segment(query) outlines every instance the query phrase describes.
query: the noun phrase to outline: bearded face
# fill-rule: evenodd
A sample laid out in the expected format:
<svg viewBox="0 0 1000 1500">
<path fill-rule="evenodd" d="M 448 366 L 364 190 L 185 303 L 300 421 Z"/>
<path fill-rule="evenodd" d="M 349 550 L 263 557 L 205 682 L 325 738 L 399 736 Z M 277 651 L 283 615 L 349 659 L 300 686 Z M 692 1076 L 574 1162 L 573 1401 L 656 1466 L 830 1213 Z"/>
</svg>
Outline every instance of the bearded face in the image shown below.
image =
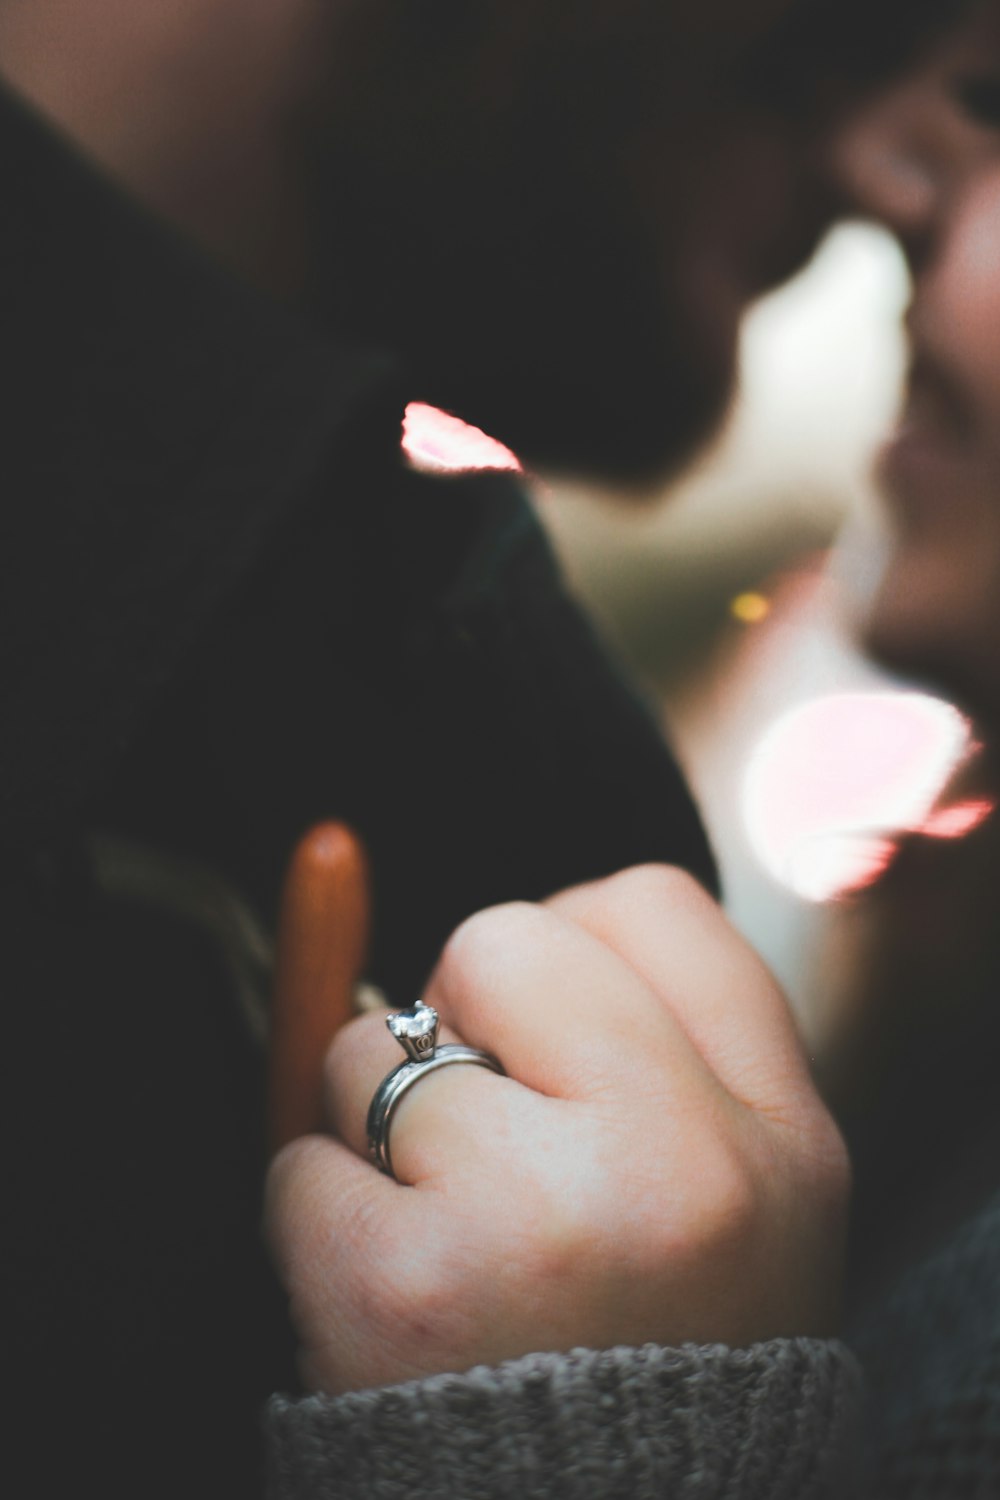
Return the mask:
<svg viewBox="0 0 1000 1500">
<path fill-rule="evenodd" d="M 310 119 L 309 196 L 313 217 L 312 302 L 337 330 L 396 350 L 408 366 L 413 397 L 445 407 L 484 427 L 538 467 L 643 483 L 679 465 L 710 432 L 725 408 L 732 378 L 738 320 L 748 300 L 795 270 L 808 256 L 836 210 L 819 165 L 827 122 L 848 95 L 849 58 L 877 56 L 877 69 L 904 59 L 917 22 L 941 7 L 924 0 L 886 7 L 883 26 L 857 0 L 673 0 L 483 0 L 364 0 L 341 17 L 321 105 Z"/>
</svg>

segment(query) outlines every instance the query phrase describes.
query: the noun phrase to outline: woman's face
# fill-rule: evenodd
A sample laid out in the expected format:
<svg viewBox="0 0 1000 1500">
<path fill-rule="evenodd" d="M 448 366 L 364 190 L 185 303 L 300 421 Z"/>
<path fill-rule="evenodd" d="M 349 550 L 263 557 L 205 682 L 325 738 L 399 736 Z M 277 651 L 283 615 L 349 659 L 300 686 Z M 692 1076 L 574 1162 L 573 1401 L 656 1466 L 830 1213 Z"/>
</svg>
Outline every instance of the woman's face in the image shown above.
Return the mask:
<svg viewBox="0 0 1000 1500">
<path fill-rule="evenodd" d="M 907 400 L 897 433 L 881 457 L 880 476 L 895 533 L 893 553 L 868 624 L 868 643 L 885 661 L 941 683 L 986 721 L 1000 721 L 1000 3 L 992 0 L 953 44 L 855 115 L 836 142 L 836 170 L 855 204 L 895 229 L 908 255 L 915 287 L 908 323 L 912 341 L 912 365 Z"/>
</svg>

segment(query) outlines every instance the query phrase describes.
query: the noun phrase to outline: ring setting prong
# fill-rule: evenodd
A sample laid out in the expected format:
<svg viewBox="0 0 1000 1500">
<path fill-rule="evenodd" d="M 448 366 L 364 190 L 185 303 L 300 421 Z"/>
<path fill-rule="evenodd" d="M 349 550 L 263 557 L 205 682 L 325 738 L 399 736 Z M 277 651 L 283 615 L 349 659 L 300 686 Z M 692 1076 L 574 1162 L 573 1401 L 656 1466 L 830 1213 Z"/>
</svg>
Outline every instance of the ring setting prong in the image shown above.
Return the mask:
<svg viewBox="0 0 1000 1500">
<path fill-rule="evenodd" d="M 435 1008 L 419 1003 L 409 1009 L 394 1013 L 386 1018 L 387 1026 L 413 1062 L 426 1062 L 434 1057 L 437 1045 L 439 1017 Z"/>
</svg>

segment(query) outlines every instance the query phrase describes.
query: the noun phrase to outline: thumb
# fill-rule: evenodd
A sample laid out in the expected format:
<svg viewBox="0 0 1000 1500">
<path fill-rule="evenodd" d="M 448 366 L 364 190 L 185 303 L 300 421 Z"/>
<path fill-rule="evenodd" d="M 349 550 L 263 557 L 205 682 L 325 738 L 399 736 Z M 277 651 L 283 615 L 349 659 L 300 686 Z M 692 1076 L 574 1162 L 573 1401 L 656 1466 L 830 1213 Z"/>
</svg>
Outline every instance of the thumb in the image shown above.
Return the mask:
<svg viewBox="0 0 1000 1500">
<path fill-rule="evenodd" d="M 346 826 L 332 822 L 316 826 L 297 845 L 285 880 L 279 920 L 269 1065 L 268 1118 L 270 1145 L 274 1152 L 294 1138 L 324 1129 L 322 1061 L 333 1035 L 353 1014 L 353 993 L 366 961 L 370 923 L 370 888 L 367 856 L 359 838 Z"/>
</svg>

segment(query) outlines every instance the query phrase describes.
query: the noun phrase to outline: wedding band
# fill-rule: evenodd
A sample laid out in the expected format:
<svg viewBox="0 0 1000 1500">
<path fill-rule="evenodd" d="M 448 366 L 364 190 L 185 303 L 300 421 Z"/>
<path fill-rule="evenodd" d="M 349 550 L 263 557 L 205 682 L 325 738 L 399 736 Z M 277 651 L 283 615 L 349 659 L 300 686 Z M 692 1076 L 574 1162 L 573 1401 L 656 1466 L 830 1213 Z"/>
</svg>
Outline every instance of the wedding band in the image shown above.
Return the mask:
<svg viewBox="0 0 1000 1500">
<path fill-rule="evenodd" d="M 386 1020 L 387 1026 L 408 1054 L 408 1059 L 387 1074 L 375 1092 L 367 1115 L 367 1136 L 370 1155 L 380 1171 L 394 1177 L 389 1142 L 392 1119 L 401 1100 L 409 1089 L 422 1078 L 444 1067 L 460 1063 L 485 1067 L 498 1074 L 505 1072 L 498 1060 L 483 1050 L 461 1044 L 437 1045 L 438 1015 L 432 1007 L 418 1005 L 410 1010 L 392 1014 Z"/>
</svg>

